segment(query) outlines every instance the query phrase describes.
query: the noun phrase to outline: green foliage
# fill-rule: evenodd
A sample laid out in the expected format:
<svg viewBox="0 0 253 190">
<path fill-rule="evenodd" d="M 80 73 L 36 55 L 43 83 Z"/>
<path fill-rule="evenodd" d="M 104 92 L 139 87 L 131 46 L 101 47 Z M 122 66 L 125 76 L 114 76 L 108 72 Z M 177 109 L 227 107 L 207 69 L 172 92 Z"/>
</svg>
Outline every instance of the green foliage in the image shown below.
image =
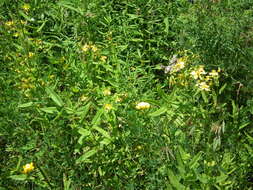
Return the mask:
<svg viewBox="0 0 253 190">
<path fill-rule="evenodd" d="M 209 190 L 244 189 L 253 189 L 253 148 L 253 132 L 252 128 L 253 108 L 252 88 L 253 28 L 253 2 L 246 0 L 205 0 L 192 3 L 186 0 L 165 1 L 95 0 L 34 0 L 20 1 L 0 1 L 0 58 L 1 62 L 0 69 L 0 189 L 62 189 L 66 190 L 89 189 L 161 189 L 176 190 L 205 189 Z"/>
</svg>

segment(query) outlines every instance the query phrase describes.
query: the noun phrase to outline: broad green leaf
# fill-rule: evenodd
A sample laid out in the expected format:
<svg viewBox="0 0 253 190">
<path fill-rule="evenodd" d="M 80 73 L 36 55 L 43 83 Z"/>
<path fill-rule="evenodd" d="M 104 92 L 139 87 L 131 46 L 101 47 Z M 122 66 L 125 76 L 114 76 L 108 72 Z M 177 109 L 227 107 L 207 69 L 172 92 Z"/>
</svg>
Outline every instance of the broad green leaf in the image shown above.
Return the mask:
<svg viewBox="0 0 253 190">
<path fill-rule="evenodd" d="M 185 176 L 185 169 L 181 156 L 179 151 L 176 151 L 176 159 L 178 164 L 177 167 L 181 176 Z"/>
<path fill-rule="evenodd" d="M 163 22 L 164 22 L 165 25 L 164 32 L 168 33 L 169 29 L 169 24 L 168 17 L 165 17 Z"/>
<path fill-rule="evenodd" d="M 205 103 L 208 103 L 208 99 L 205 92 L 203 91 L 201 91 L 201 94 L 203 99 Z"/>
<path fill-rule="evenodd" d="M 91 132 L 89 130 L 82 128 L 81 127 L 78 131 L 78 133 L 85 137 L 91 135 Z"/>
<path fill-rule="evenodd" d="M 216 177 L 216 182 L 219 183 L 225 182 L 228 177 L 228 176 L 222 173 L 220 176 Z"/>
<path fill-rule="evenodd" d="M 167 108 L 165 107 L 163 107 L 158 110 L 150 114 L 149 115 L 149 116 L 154 117 L 156 117 L 166 112 L 167 110 Z"/>
<path fill-rule="evenodd" d="M 239 131 L 240 130 L 244 128 L 250 124 L 250 122 L 248 122 L 243 124 L 239 127 Z"/>
<path fill-rule="evenodd" d="M 87 114 L 90 108 L 91 104 L 91 102 L 88 103 L 88 104 L 83 107 L 81 108 L 83 109 L 79 109 L 83 111 L 80 111 L 78 110 L 77 116 L 78 115 L 82 116 L 81 117 L 80 122 L 81 124 Z"/>
<path fill-rule="evenodd" d="M 29 107 L 33 105 L 33 102 L 28 102 L 30 103 L 26 103 L 18 105 L 18 108 L 24 108 Z"/>
<path fill-rule="evenodd" d="M 93 119 L 91 123 L 92 126 L 97 125 L 101 119 L 102 114 L 104 113 L 104 109 L 103 108 L 98 111 L 97 112 Z"/>
<path fill-rule="evenodd" d="M 72 179 L 67 179 L 67 177 L 64 173 L 63 178 L 63 180 L 64 190 L 71 190 L 72 188 L 70 186 L 72 181 L 70 180 Z"/>
<path fill-rule="evenodd" d="M 99 127 L 95 126 L 92 128 L 94 129 L 104 136 L 105 137 L 109 139 L 111 139 L 111 138 L 108 132 L 107 132 L 103 129 Z"/>
<path fill-rule="evenodd" d="M 52 114 L 59 111 L 57 109 L 56 107 L 46 107 L 44 108 L 40 108 L 40 110 L 45 112 L 48 113 Z"/>
<path fill-rule="evenodd" d="M 67 1 L 59 1 L 58 4 L 59 5 L 66 8 L 74 11 L 82 15 L 84 14 L 84 12 L 78 8 L 72 7 L 74 6 Z"/>
<path fill-rule="evenodd" d="M 247 137 L 247 138 L 252 145 L 253 143 L 253 136 L 252 138 L 249 134 L 245 133 Z"/>
<path fill-rule="evenodd" d="M 227 85 L 227 83 L 226 83 L 220 88 L 219 93 L 220 94 L 223 92 Z"/>
<path fill-rule="evenodd" d="M 172 186 L 176 188 L 178 190 L 184 190 L 185 188 L 185 186 L 180 183 L 178 179 L 174 174 L 173 171 L 172 171 L 168 169 L 168 177 Z"/>
<path fill-rule="evenodd" d="M 197 177 L 198 178 L 200 182 L 205 184 L 209 182 L 209 176 L 207 176 L 207 175 L 203 173 L 204 174 L 200 174 L 196 173 Z"/>
<path fill-rule="evenodd" d="M 46 91 L 49 96 L 58 106 L 62 107 L 64 104 L 64 103 L 60 97 L 61 96 L 59 96 L 53 91 L 54 90 L 50 88 L 46 88 Z"/>
<path fill-rule="evenodd" d="M 27 175 L 23 174 L 19 175 L 13 175 L 8 177 L 12 179 L 14 180 L 23 181 L 27 179 Z"/>
<path fill-rule="evenodd" d="M 84 162 L 90 157 L 97 153 L 97 150 L 93 149 L 89 151 L 84 154 L 78 159 L 76 161 L 77 165 L 78 164 L 82 162 Z"/>
<path fill-rule="evenodd" d="M 111 143 L 111 140 L 107 138 L 104 138 L 101 142 L 100 140 L 100 144 L 105 145 L 107 145 Z"/>
<path fill-rule="evenodd" d="M 200 160 L 202 156 L 202 152 L 199 152 L 198 154 L 194 156 L 192 160 L 190 161 L 189 165 L 191 169 L 197 169 L 198 165 L 199 165 L 198 161 Z"/>
</svg>

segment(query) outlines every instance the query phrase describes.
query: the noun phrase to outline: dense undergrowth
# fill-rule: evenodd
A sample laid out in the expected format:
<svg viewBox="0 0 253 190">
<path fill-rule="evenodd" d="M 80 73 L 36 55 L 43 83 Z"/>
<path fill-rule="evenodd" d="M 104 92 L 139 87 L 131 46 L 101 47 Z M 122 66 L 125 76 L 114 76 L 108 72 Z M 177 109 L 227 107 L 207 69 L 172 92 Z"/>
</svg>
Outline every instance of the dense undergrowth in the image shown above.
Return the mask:
<svg viewBox="0 0 253 190">
<path fill-rule="evenodd" d="M 198 1 L 191 3 L 186 0 L 136 0 L 51 0 L 1 0 L 0 5 L 0 118 L 0 189 L 61 189 L 68 190 L 91 189 L 143 189 L 194 190 L 253 189 L 253 73 L 253 2 L 249 0 Z"/>
</svg>

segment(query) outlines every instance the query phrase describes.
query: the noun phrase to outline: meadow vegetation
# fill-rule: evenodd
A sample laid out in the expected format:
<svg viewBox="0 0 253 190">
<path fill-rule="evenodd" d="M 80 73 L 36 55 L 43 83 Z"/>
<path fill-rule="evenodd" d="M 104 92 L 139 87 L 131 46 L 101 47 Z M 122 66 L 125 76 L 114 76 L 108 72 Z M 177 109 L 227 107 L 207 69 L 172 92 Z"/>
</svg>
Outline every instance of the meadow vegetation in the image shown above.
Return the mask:
<svg viewBox="0 0 253 190">
<path fill-rule="evenodd" d="M 177 190 L 253 190 L 253 34 L 253 0 L 197 0 L 193 3 L 186 0 L 1 0 L 0 5 L 0 160 L 0 190 L 33 190 L 56 189 L 71 190 L 122 189 Z"/>
</svg>

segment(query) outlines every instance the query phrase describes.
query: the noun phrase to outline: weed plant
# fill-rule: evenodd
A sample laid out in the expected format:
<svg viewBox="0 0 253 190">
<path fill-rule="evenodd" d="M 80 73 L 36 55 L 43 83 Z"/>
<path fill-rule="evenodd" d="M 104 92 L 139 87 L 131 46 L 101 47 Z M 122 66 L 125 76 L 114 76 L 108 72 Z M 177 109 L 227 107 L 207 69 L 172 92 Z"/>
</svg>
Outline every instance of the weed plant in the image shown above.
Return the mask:
<svg viewBox="0 0 253 190">
<path fill-rule="evenodd" d="M 0 190 L 33 189 L 37 190 L 50 189 L 78 190 L 83 189 L 121 189 L 212 190 L 253 190 L 253 101 L 252 95 L 253 73 L 253 2 L 249 0 L 197 0 L 192 3 L 187 0 L 141 0 L 135 1 L 121 0 L 3 0 L 0 3 L 0 117 Z"/>
</svg>

